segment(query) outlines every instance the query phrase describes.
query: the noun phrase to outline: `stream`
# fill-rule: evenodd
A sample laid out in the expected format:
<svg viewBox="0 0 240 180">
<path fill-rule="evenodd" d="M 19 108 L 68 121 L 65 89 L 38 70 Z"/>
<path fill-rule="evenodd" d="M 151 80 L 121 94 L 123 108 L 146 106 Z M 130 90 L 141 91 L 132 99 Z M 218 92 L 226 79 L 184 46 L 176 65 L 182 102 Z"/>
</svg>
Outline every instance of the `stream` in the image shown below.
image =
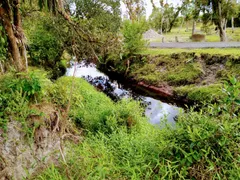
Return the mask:
<svg viewBox="0 0 240 180">
<path fill-rule="evenodd" d="M 161 121 L 166 120 L 170 124 L 175 125 L 175 120 L 180 111 L 179 107 L 166 103 L 160 101 L 160 100 L 144 95 L 142 95 L 137 92 L 127 84 L 123 82 L 120 83 L 116 80 L 112 79 L 105 74 L 101 72 L 97 69 L 95 64 L 86 62 L 87 61 L 82 61 L 81 63 L 77 63 L 76 66 L 75 76 L 84 78 L 86 80 L 91 84 L 109 96 L 112 100 L 117 101 L 123 98 L 132 98 L 141 102 L 141 103 L 145 108 L 145 114 L 151 124 L 160 124 Z M 74 72 L 74 63 L 72 63 L 70 68 L 67 69 L 66 76 L 73 76 Z"/>
</svg>

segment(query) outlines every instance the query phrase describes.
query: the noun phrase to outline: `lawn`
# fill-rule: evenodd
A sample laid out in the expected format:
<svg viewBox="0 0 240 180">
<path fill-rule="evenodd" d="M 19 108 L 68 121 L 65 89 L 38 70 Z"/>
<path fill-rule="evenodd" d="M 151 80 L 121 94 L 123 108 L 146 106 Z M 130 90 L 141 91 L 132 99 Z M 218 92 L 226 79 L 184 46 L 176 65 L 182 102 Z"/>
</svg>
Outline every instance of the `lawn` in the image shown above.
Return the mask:
<svg viewBox="0 0 240 180">
<path fill-rule="evenodd" d="M 142 51 L 141 54 L 148 55 L 166 55 L 174 53 L 188 52 L 189 53 L 195 52 L 198 55 L 202 53 L 207 53 L 212 55 L 217 54 L 221 55 L 225 55 L 240 56 L 240 52 L 239 48 L 220 48 L 222 49 L 216 48 L 198 49 L 164 49 L 149 48 Z"/>
<path fill-rule="evenodd" d="M 191 42 L 191 40 L 190 38 L 192 34 L 192 30 L 190 27 L 186 32 L 186 27 L 181 28 L 183 29 L 175 28 L 174 27 L 170 33 L 165 33 L 163 34 L 165 43 L 166 42 L 174 42 L 176 41 L 175 38 L 177 35 L 179 42 Z M 215 26 L 211 26 L 209 27 L 209 31 L 210 32 L 206 33 L 201 30 L 201 26 L 199 23 L 196 28 L 196 34 L 204 34 L 206 35 L 205 40 L 207 42 L 219 42 L 220 40 L 219 35 L 215 30 Z M 227 36 L 229 41 L 240 41 L 240 28 L 235 28 L 235 30 L 233 34 L 231 28 L 227 28 Z M 162 42 L 162 39 L 158 39 L 160 38 L 156 39 L 152 39 L 149 41 L 154 42 Z"/>
</svg>

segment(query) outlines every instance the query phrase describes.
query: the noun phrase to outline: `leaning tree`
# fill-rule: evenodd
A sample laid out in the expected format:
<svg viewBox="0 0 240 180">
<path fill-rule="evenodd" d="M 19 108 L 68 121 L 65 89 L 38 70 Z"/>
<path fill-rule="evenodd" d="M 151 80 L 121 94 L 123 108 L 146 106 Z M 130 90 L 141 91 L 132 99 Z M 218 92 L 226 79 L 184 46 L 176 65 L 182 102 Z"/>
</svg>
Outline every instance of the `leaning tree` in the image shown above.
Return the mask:
<svg viewBox="0 0 240 180">
<path fill-rule="evenodd" d="M 117 38 L 114 36 L 120 26 L 120 1 L 111 0 L 105 1 L 107 0 L 70 0 L 68 1 L 62 0 L 1 0 L 0 5 L 0 26 L 4 27 L 4 32 L 6 36 L 8 44 L 8 58 L 15 67 L 17 71 L 25 71 L 27 68 L 26 42 L 22 26 L 21 13 L 20 9 L 24 5 L 29 4 L 30 7 L 37 7 L 37 11 L 46 10 L 54 15 L 64 19 L 67 23 L 69 28 L 73 35 L 72 42 L 75 51 L 74 53 L 84 54 L 85 53 L 91 54 L 95 58 L 99 57 L 97 53 L 105 54 L 112 49 L 112 46 Z M 75 6 L 75 10 L 71 8 Z M 112 22 L 105 23 L 110 20 Z"/>
<path fill-rule="evenodd" d="M 1 24 L 4 28 L 8 42 L 8 52 L 10 53 L 12 62 L 18 71 L 22 71 L 27 68 L 26 67 L 27 61 L 26 55 L 25 40 L 24 34 L 22 28 L 21 22 L 20 5 L 20 1 L 18 0 L 2 0 L 0 3 L 0 22 Z"/>
</svg>

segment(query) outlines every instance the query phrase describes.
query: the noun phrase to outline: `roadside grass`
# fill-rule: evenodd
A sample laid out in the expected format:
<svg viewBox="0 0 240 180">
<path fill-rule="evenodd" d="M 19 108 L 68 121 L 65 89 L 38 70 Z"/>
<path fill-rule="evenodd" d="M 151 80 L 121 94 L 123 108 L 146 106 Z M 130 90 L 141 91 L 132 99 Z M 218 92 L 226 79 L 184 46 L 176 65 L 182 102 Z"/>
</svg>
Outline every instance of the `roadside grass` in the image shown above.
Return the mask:
<svg viewBox="0 0 240 180">
<path fill-rule="evenodd" d="M 189 53 L 196 53 L 196 55 L 199 55 L 203 53 L 207 53 L 213 55 L 217 54 L 218 55 L 225 55 L 240 56 L 240 52 L 239 48 L 215 48 L 197 49 L 175 49 L 170 48 L 164 49 L 151 48 L 147 48 L 141 52 L 141 54 L 146 55 L 154 55 L 152 56 L 159 55 L 169 55 L 175 53 L 180 53 L 184 52 Z"/>
</svg>

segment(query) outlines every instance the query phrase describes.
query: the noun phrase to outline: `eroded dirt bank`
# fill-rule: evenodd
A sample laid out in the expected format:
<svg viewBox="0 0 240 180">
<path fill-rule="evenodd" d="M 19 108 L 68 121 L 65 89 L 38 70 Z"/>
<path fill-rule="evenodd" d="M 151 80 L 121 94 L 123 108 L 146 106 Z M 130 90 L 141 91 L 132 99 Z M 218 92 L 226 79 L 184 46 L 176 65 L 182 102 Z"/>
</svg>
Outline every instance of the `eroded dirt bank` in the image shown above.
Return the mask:
<svg viewBox="0 0 240 180">
<path fill-rule="evenodd" d="M 57 165 L 59 161 L 62 161 L 62 156 L 64 152 L 63 147 L 63 136 L 64 126 L 61 116 L 53 105 L 47 104 L 41 104 L 40 106 L 36 105 L 33 109 L 41 111 L 45 115 L 32 115 L 28 117 L 28 122 L 32 124 L 33 129 L 32 134 L 28 134 L 27 129 L 24 129 L 23 124 L 13 119 L 8 122 L 7 130 L 5 133 L 1 128 L 0 133 L 0 180 L 4 180 L 13 179 L 20 180 L 25 178 L 32 177 L 37 174 L 50 165 L 53 164 Z"/>
</svg>

